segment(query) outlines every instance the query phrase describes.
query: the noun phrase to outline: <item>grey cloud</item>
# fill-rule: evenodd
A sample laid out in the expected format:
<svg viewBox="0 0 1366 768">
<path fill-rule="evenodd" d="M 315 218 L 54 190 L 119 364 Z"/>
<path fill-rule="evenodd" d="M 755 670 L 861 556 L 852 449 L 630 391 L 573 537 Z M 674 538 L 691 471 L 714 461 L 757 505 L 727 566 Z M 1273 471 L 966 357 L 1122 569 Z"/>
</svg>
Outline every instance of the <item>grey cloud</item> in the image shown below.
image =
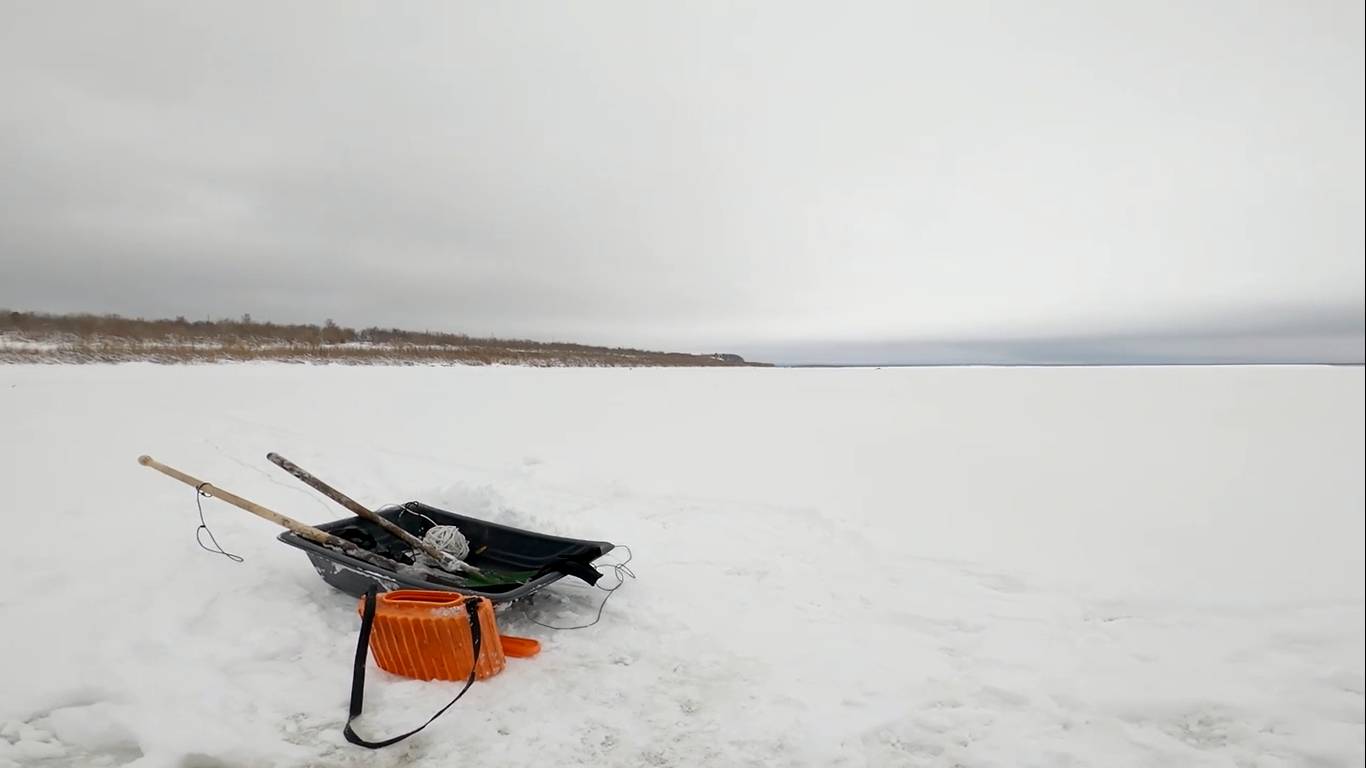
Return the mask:
<svg viewBox="0 0 1366 768">
<path fill-rule="evenodd" d="M 1249 8 L 1234 2 L 1163 8 L 1137 3 L 987 7 L 964 3 L 726 4 L 224 3 L 7 3 L 0 26 L 0 306 L 21 308 L 343 321 L 703 350 L 856 347 L 880 338 L 916 341 L 1070 337 L 1080 329 L 1119 337 L 1204 312 L 1248 319 L 1289 304 L 1359 314 L 1363 303 L 1362 7 L 1348 2 Z"/>
</svg>

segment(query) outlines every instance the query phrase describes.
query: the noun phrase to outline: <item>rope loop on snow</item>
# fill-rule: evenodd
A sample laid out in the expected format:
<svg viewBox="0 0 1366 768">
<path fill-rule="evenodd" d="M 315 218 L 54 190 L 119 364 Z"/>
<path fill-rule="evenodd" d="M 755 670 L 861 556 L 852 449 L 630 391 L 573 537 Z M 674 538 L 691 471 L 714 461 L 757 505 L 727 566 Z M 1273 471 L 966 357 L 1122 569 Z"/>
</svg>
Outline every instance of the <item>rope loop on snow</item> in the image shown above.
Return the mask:
<svg viewBox="0 0 1366 768">
<path fill-rule="evenodd" d="M 197 542 L 202 549 L 212 553 L 221 555 L 236 563 L 243 563 L 245 558 L 225 551 L 219 544 L 207 525 L 202 507 L 201 498 L 212 498 L 211 494 L 206 493 L 203 489 L 211 483 L 205 482 L 195 487 L 195 497 L 200 523 L 195 533 Z M 213 546 L 207 546 L 202 539 L 206 533 Z"/>
</svg>

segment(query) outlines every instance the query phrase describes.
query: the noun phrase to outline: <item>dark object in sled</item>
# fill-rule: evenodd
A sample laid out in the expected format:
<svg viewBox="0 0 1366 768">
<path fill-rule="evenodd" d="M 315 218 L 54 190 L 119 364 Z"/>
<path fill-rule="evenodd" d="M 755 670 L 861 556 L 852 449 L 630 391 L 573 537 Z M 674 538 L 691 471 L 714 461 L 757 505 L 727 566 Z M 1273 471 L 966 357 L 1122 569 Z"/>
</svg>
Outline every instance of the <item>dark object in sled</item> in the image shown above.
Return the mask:
<svg viewBox="0 0 1366 768">
<path fill-rule="evenodd" d="M 377 511 L 379 515 L 419 537 L 433 524 L 457 526 L 471 544 L 467 563 L 491 572 L 532 572 L 529 578 L 511 583 L 456 587 L 446 580 L 455 574 L 441 574 L 442 582 L 425 579 L 419 571 L 402 568 L 398 571 L 383 569 L 287 531 L 277 539 L 306 553 L 319 574 L 329 585 L 358 598 L 374 583 L 383 591 L 398 589 L 436 589 L 489 598 L 493 603 L 505 603 L 525 597 L 571 574 L 591 584 L 599 575 L 591 563 L 614 548 L 610 542 L 564 538 L 510 527 L 430 507 L 417 501 Z M 350 517 L 316 526 L 322 530 L 407 566 L 413 562 L 407 545 L 375 523 L 359 518 Z"/>
</svg>

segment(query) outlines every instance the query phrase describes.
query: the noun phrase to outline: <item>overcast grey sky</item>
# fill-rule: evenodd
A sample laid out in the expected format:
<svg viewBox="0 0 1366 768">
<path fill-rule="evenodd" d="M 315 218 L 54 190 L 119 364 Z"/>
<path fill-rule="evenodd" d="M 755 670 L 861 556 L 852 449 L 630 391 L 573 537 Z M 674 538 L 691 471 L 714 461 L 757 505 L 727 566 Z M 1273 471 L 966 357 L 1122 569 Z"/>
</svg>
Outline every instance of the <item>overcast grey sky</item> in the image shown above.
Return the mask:
<svg viewBox="0 0 1366 768">
<path fill-rule="evenodd" d="M 438 328 L 464 332 L 826 359 L 850 350 L 1016 343 L 1074 338 L 1242 339 L 1315 337 L 1326 358 L 1361 357 L 1363 326 L 1363 4 L 1342 2 L 704 2 L 25 2 L 0 0 L 0 307 L 171 316 L 231 316 Z"/>
</svg>

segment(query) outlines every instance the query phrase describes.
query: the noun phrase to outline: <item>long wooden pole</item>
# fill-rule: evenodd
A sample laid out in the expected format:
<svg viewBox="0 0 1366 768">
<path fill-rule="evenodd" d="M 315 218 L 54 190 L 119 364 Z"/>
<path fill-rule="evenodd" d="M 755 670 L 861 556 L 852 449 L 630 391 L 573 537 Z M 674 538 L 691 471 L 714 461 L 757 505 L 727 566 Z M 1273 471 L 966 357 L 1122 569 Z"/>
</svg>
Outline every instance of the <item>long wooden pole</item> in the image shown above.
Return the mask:
<svg viewBox="0 0 1366 768">
<path fill-rule="evenodd" d="M 479 570 L 457 558 L 452 554 L 439 549 L 357 502 L 337 489 L 321 480 L 281 455 L 271 452 L 266 458 L 297 479 L 313 488 L 358 516 L 377 525 L 409 545 L 425 553 L 435 562 L 448 571 L 463 571 L 478 574 Z"/>
<path fill-rule="evenodd" d="M 174 468 L 161 463 L 146 455 L 138 457 L 138 464 L 149 467 L 196 489 L 207 496 L 219 499 L 287 529 L 306 539 L 321 545 L 335 548 L 355 558 L 395 573 L 402 565 L 394 561 L 364 549 L 351 542 L 293 519 L 236 495 Z M 439 580 L 435 574 L 425 575 L 429 580 Z"/>
</svg>

